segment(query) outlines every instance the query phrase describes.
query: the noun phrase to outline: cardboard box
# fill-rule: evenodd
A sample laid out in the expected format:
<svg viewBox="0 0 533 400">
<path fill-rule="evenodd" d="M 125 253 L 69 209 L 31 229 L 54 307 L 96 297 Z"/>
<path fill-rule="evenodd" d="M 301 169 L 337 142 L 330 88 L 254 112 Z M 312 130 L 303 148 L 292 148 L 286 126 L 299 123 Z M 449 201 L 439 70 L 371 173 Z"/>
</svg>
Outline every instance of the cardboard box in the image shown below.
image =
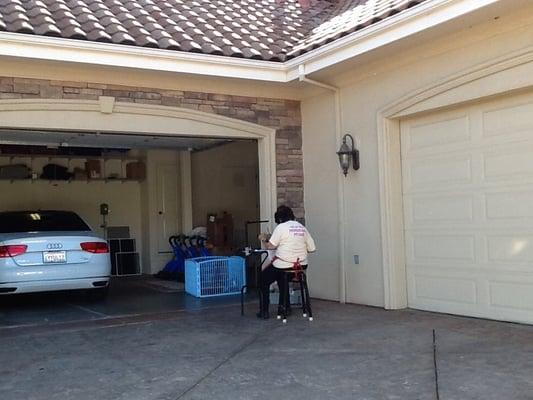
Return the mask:
<svg viewBox="0 0 533 400">
<path fill-rule="evenodd" d="M 225 248 L 229 248 L 233 247 L 233 222 L 232 215 L 224 212 L 222 217 L 213 216 L 213 214 L 209 214 L 207 220 L 207 235 L 210 242 L 216 247 Z"/>
<path fill-rule="evenodd" d="M 76 180 L 83 180 L 87 179 L 88 175 L 87 171 L 85 169 L 77 167 L 75 167 L 73 171 L 75 181 Z"/>
<path fill-rule="evenodd" d="M 126 166 L 126 178 L 129 179 L 140 180 L 144 180 L 146 177 L 146 167 L 143 161 L 136 161 L 134 162 L 129 162 Z"/>
<path fill-rule="evenodd" d="M 85 168 L 87 172 L 87 177 L 90 179 L 100 178 L 101 176 L 101 164 L 100 160 L 99 160 L 93 159 L 95 160 L 87 160 L 85 163 Z"/>
</svg>

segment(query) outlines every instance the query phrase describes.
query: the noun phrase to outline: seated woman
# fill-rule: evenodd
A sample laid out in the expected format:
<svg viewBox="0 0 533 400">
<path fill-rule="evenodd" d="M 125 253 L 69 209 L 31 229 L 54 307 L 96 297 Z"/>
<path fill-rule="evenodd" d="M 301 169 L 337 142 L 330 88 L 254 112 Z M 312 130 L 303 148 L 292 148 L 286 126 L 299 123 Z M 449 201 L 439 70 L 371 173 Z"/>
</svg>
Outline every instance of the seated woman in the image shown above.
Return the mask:
<svg viewBox="0 0 533 400">
<path fill-rule="evenodd" d="M 307 230 L 303 225 L 296 221 L 293 211 L 288 206 L 279 206 L 275 214 L 275 222 L 278 224 L 268 241 L 264 238 L 261 239 L 266 249 L 272 250 L 276 251 L 272 264 L 263 269 L 261 276 L 261 289 L 262 297 L 260 300 L 260 309 L 258 314 L 258 318 L 269 319 L 269 308 L 270 298 L 269 287 L 276 280 L 279 288 L 283 288 L 283 270 L 292 268 L 298 262 L 304 270 L 307 266 L 307 257 L 308 253 L 317 250 L 313 239 Z"/>
</svg>

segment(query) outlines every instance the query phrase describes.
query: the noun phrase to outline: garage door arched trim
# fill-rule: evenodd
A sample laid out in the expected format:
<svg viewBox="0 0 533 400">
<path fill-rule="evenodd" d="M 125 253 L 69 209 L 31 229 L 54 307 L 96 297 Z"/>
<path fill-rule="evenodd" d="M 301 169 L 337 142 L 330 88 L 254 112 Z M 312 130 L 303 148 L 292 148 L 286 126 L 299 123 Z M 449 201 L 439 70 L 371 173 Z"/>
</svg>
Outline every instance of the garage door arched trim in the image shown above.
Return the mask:
<svg viewBox="0 0 533 400">
<path fill-rule="evenodd" d="M 277 196 L 276 181 L 275 129 L 227 117 L 191 109 L 184 108 L 121 102 L 114 102 L 110 108 L 108 97 L 100 100 L 54 99 L 12 99 L 0 100 L 0 119 L 2 128 L 26 129 L 86 131 L 177 136 L 247 139 L 254 139 L 258 141 L 260 202 L 261 219 L 269 219 L 275 209 Z"/>
</svg>

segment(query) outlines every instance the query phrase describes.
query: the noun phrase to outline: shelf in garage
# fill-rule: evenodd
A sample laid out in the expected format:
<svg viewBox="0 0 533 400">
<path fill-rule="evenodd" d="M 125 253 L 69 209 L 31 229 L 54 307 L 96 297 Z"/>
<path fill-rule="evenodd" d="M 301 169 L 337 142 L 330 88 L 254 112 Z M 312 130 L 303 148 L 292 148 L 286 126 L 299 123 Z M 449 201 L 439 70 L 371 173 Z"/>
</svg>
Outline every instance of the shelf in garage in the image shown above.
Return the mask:
<svg viewBox="0 0 533 400">
<path fill-rule="evenodd" d="M 35 154 L 13 153 L 0 153 L 0 158 L 8 158 L 11 165 L 17 159 L 29 159 L 29 169 L 34 172 L 34 160 L 39 159 L 46 159 L 50 162 L 57 160 L 67 160 L 66 168 L 71 169 L 71 160 L 79 160 L 92 161 L 96 160 L 101 162 L 101 177 L 88 177 L 85 179 L 76 178 L 70 179 L 49 179 L 37 177 L 38 178 L 0 178 L 0 180 L 13 182 L 18 181 L 31 180 L 29 181 L 47 180 L 51 183 L 78 181 L 84 181 L 88 183 L 92 181 L 103 182 L 117 181 L 122 183 L 127 182 L 142 182 L 146 178 L 127 178 L 127 162 L 144 162 L 144 158 L 137 156 L 130 156 L 122 154 L 103 154 L 102 156 L 80 155 L 63 155 Z M 120 171 L 117 177 L 105 177 L 106 173 L 106 164 L 114 161 L 120 162 L 120 166 L 116 167 L 116 171 Z"/>
</svg>

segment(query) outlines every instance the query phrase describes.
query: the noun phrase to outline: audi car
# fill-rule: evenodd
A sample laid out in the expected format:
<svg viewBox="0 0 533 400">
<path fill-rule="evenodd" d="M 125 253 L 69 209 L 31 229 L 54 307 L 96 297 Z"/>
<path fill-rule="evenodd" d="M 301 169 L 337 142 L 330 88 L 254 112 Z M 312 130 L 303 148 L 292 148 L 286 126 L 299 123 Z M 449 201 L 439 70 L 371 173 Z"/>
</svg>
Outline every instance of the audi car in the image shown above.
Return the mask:
<svg viewBox="0 0 533 400">
<path fill-rule="evenodd" d="M 96 297 L 103 298 L 107 293 L 111 271 L 110 255 L 107 242 L 96 234 L 83 219 L 74 212 L 49 210 L 34 210 L 30 211 L 20 211 L 0 212 L 0 295 L 35 292 L 89 289 Z"/>
</svg>

